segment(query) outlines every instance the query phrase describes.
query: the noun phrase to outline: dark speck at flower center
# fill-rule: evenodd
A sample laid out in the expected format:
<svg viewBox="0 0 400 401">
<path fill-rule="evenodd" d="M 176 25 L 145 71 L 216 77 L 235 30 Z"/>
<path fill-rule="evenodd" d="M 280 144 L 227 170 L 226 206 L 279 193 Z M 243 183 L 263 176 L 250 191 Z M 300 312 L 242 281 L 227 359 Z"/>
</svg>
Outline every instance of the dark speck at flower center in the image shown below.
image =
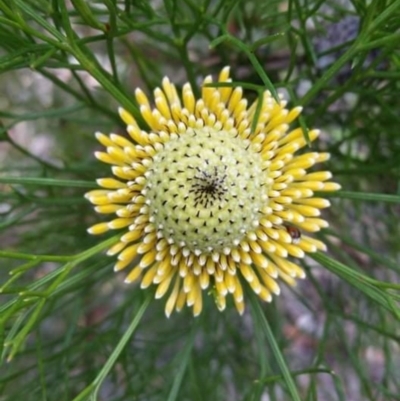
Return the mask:
<svg viewBox="0 0 400 401">
<path fill-rule="evenodd" d="M 224 170 L 221 174 L 215 165 L 214 168 L 209 172 L 198 168 L 198 172 L 191 181 L 193 182 L 189 192 L 193 193 L 195 197 L 194 202 L 195 200 L 194 206 L 196 207 L 200 205 L 205 207 L 212 206 L 215 201 L 222 201 L 228 189 L 225 184 L 225 180 L 228 175 L 225 173 L 226 167 L 221 170 Z"/>
</svg>

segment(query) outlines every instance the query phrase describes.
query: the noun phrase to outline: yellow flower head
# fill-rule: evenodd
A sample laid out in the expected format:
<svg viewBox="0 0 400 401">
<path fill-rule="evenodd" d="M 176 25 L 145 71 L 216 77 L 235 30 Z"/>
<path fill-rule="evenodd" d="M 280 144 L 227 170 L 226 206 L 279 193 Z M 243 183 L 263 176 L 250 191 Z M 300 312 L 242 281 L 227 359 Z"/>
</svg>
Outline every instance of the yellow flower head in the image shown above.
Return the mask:
<svg viewBox="0 0 400 401">
<path fill-rule="evenodd" d="M 329 158 L 327 153 L 310 152 L 295 156 L 296 151 L 307 145 L 302 129 L 298 128 L 288 132 L 290 123 L 299 115 L 301 108 L 285 109 L 286 101 L 280 100 L 278 104 L 267 90 L 263 95 L 262 104 L 255 130 L 251 130 L 258 100 L 249 107 L 240 87 L 202 87 L 202 97 L 196 101 L 190 84 L 184 84 L 181 98 L 168 78 L 163 78 L 162 87 L 154 90 L 155 108 L 151 106 L 149 100 L 141 90 L 136 89 L 136 98 L 140 106 L 140 112 L 150 128 L 149 132 L 141 130 L 132 115 L 120 108 L 120 116 L 126 124 L 130 139 L 115 134 L 105 135 L 97 132 L 96 137 L 106 148 L 106 152 L 96 152 L 97 159 L 112 165 L 113 178 L 101 178 L 97 183 L 104 189 L 87 192 L 86 196 L 98 213 L 117 215 L 111 221 L 97 224 L 88 229 L 91 234 L 100 234 L 112 229 L 124 229 L 119 242 L 108 251 L 109 255 L 118 255 L 115 271 L 131 267 L 125 281 L 130 283 L 140 279 L 142 289 L 156 284 L 156 299 L 168 294 L 165 311 L 168 317 L 174 309 L 180 311 L 185 304 L 192 307 L 194 315 L 201 313 L 203 289 L 213 294 L 218 308 L 224 311 L 227 295 L 231 294 L 237 310 L 243 314 L 244 304 L 242 283 L 243 279 L 262 300 L 270 301 L 273 294 L 279 294 L 278 278 L 292 285 L 296 278 L 304 278 L 304 271 L 295 263 L 288 260 L 288 256 L 303 258 L 305 253 L 325 249 L 324 243 L 300 233 L 318 231 L 329 224 L 319 217 L 320 209 L 330 206 L 326 199 L 313 197 L 315 191 L 333 191 L 339 189 L 339 184 L 328 182 L 332 174 L 326 171 L 307 173 L 308 168 Z M 224 68 L 219 75 L 219 82 L 230 82 L 229 68 Z M 319 136 L 319 130 L 312 130 L 307 133 L 311 142 Z M 211 83 L 213 78 L 207 77 L 203 83 Z"/>
</svg>

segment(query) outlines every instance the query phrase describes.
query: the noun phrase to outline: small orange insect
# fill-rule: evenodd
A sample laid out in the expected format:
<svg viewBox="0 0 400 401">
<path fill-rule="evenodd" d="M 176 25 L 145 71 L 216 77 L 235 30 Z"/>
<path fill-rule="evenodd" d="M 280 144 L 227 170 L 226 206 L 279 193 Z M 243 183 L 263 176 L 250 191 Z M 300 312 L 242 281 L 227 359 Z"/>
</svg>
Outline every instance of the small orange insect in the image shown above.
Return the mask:
<svg viewBox="0 0 400 401">
<path fill-rule="evenodd" d="M 297 227 L 290 225 L 285 225 L 285 227 L 290 236 L 291 236 L 293 245 L 294 244 L 296 244 L 300 241 L 301 237 L 301 233 L 300 231 Z"/>
</svg>

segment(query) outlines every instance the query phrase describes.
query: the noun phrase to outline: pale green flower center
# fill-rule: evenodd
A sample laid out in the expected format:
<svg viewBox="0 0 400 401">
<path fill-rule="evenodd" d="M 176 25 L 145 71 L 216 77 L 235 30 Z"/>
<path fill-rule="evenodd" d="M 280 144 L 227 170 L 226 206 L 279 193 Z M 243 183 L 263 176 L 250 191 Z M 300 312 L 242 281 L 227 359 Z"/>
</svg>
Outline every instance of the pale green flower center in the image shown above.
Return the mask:
<svg viewBox="0 0 400 401">
<path fill-rule="evenodd" d="M 159 232 L 170 242 L 197 252 L 207 252 L 218 251 L 236 246 L 249 231 L 253 231 L 258 224 L 261 207 L 265 204 L 267 197 L 266 179 L 262 169 L 262 162 L 260 154 L 253 150 L 250 142 L 226 131 L 215 131 L 209 128 L 191 129 L 165 144 L 164 149 L 155 155 L 147 174 L 147 183 L 145 194 L 150 210 L 151 221 L 155 224 Z"/>
</svg>

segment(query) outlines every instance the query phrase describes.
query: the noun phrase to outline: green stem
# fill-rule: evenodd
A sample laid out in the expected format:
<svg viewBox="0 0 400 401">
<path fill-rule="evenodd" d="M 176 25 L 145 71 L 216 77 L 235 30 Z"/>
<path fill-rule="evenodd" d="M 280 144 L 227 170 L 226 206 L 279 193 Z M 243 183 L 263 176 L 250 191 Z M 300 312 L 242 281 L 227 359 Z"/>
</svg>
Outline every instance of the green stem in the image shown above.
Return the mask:
<svg viewBox="0 0 400 401">
<path fill-rule="evenodd" d="M 250 299 L 251 304 L 255 315 L 258 322 L 260 322 L 268 341 L 273 354 L 280 369 L 290 395 L 293 401 L 301 401 L 293 379 L 290 371 L 287 365 L 268 321 L 265 316 L 261 307 L 259 299 L 253 294 L 251 294 Z"/>
<path fill-rule="evenodd" d="M 80 401 L 87 400 L 89 396 L 91 398 L 89 399 L 94 401 L 98 399 L 98 393 L 102 384 L 109 373 L 116 363 L 132 336 L 140 322 L 152 298 L 152 294 L 149 292 L 143 303 L 137 312 L 134 318 L 130 324 L 122 337 L 101 370 L 91 384 L 84 389 L 78 396 L 73 399 L 73 401 Z"/>
</svg>

